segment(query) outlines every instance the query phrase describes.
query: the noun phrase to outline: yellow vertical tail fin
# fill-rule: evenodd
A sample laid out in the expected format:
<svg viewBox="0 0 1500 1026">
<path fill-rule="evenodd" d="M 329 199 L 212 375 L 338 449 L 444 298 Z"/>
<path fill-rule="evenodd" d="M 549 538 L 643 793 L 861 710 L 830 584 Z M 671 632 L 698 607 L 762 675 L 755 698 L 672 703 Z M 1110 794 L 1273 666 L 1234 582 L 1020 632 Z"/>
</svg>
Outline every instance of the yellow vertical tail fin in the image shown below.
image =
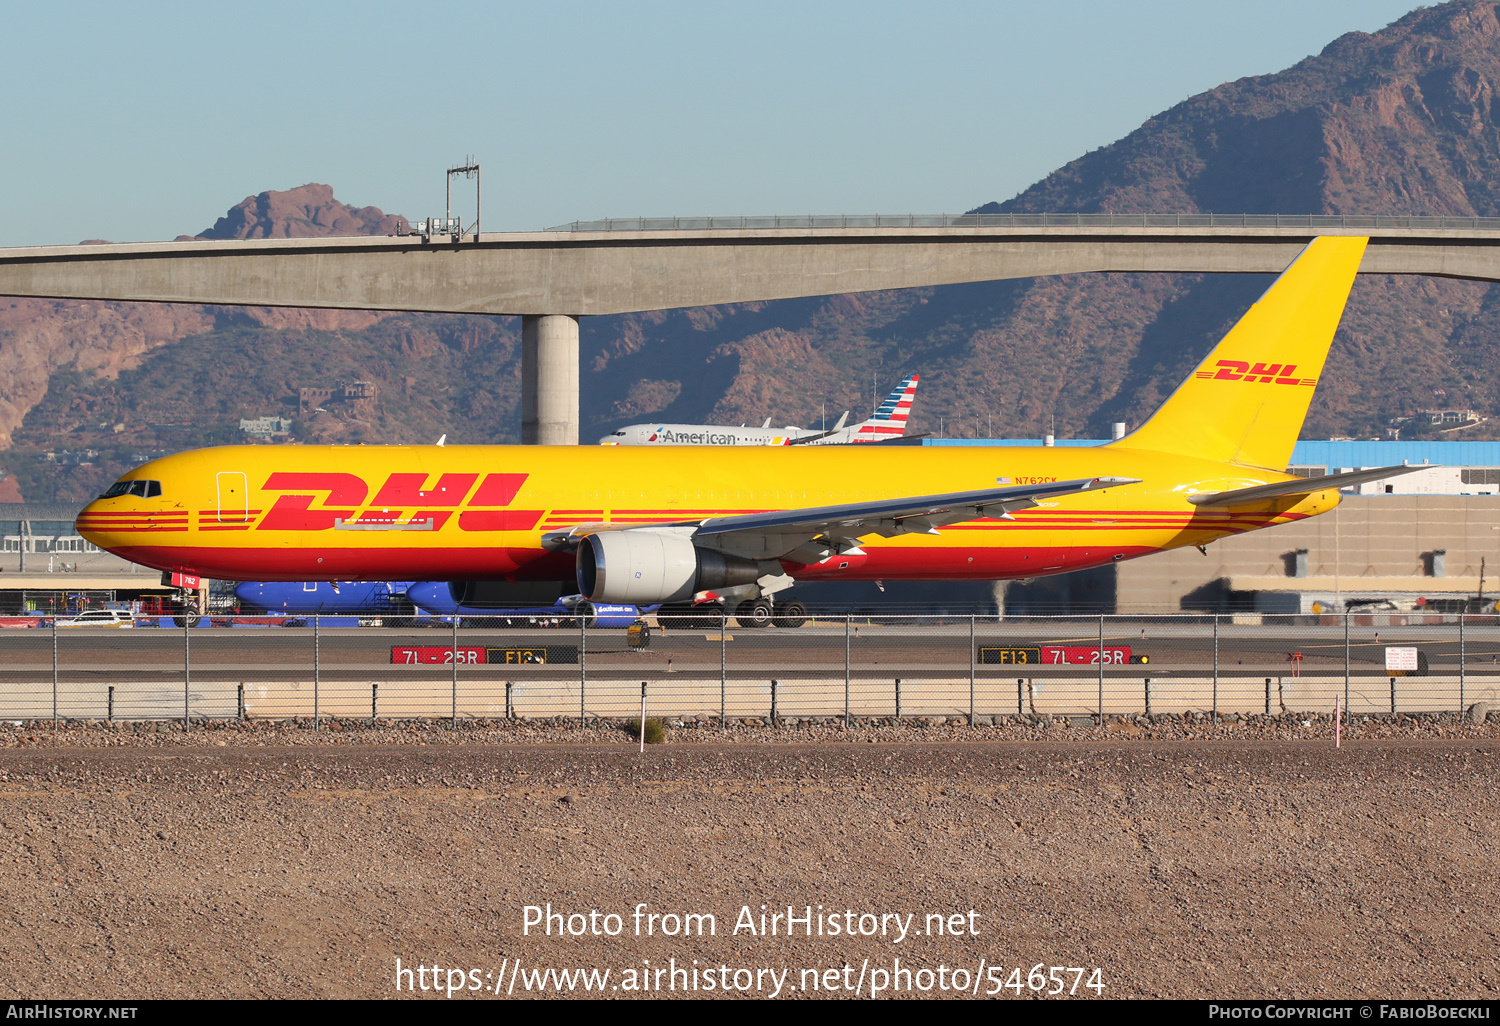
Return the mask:
<svg viewBox="0 0 1500 1026">
<path fill-rule="evenodd" d="M 1286 468 L 1299 435 L 1368 240 L 1361 237 L 1320 237 L 1311 242 L 1147 422 L 1114 445 L 1173 453 L 1280 471 Z"/>
</svg>

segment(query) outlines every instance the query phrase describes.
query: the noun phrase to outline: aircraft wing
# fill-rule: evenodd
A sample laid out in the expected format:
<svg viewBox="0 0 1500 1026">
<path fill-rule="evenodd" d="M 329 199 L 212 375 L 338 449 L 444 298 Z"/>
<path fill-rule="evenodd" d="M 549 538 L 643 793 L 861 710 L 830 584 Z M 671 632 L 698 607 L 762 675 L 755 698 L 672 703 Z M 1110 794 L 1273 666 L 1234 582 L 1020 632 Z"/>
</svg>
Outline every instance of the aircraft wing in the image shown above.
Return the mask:
<svg viewBox="0 0 1500 1026">
<path fill-rule="evenodd" d="M 1011 512 L 1035 506 L 1048 497 L 1137 483 L 1140 479 L 1100 477 L 1030 485 L 1018 485 L 964 492 L 906 497 L 837 505 L 654 524 L 589 523 L 543 535 L 542 545 L 553 551 L 572 550 L 585 535 L 609 531 L 668 531 L 692 536 L 695 543 L 730 554 L 772 560 L 790 555 L 809 563 L 853 545 L 858 538 L 872 536 L 893 537 L 905 534 L 936 534 L 942 526 L 983 517 L 1010 518 Z"/>
<path fill-rule="evenodd" d="M 1427 465 L 1412 466 L 1406 465 L 1361 470 L 1312 478 L 1304 478 L 1213 493 L 1201 493 L 1188 496 L 1188 501 L 1196 505 L 1219 506 L 1243 504 L 1288 495 L 1304 495 L 1332 488 L 1340 488 L 1351 485 L 1398 476 L 1416 471 L 1434 469 Z"/>
<path fill-rule="evenodd" d="M 867 536 L 894 537 L 907 534 L 937 534 L 940 527 L 983 517 L 1009 518 L 1013 511 L 1031 507 L 1048 497 L 1137 483 L 1139 479 L 1102 477 L 1029 485 L 1012 486 L 964 492 L 897 498 L 819 507 L 711 518 L 696 523 L 692 532 L 695 543 L 731 554 L 754 558 L 778 558 L 789 555 L 809 563 Z"/>
<path fill-rule="evenodd" d="M 787 445 L 798 445 L 811 443 L 838 433 L 844 428 L 836 427 L 825 431 L 819 432 L 814 434 L 792 439 L 788 441 Z"/>
</svg>

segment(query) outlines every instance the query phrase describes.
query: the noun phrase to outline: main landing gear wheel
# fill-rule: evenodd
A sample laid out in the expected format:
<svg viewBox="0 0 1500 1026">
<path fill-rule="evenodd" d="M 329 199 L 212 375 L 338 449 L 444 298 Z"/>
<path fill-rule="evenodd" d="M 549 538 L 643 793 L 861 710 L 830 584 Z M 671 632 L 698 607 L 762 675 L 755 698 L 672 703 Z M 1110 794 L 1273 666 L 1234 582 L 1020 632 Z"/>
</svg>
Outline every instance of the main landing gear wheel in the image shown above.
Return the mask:
<svg viewBox="0 0 1500 1026">
<path fill-rule="evenodd" d="M 687 629 L 695 626 L 693 611 L 690 605 L 682 603 L 674 603 L 661 605 L 656 614 L 659 626 L 664 630 L 674 630 Z"/>
<path fill-rule="evenodd" d="M 688 620 L 691 628 L 706 630 L 718 629 L 721 625 L 721 617 L 715 612 L 706 611 L 717 607 L 696 607 Z"/>
<path fill-rule="evenodd" d="M 736 620 L 741 627 L 758 629 L 765 628 L 771 625 L 773 616 L 772 607 L 770 603 L 764 599 L 742 602 L 735 611 Z"/>
<path fill-rule="evenodd" d="M 782 628 L 799 628 L 807 622 L 807 608 L 798 600 L 793 599 L 777 606 L 772 618 L 774 626 Z"/>
</svg>

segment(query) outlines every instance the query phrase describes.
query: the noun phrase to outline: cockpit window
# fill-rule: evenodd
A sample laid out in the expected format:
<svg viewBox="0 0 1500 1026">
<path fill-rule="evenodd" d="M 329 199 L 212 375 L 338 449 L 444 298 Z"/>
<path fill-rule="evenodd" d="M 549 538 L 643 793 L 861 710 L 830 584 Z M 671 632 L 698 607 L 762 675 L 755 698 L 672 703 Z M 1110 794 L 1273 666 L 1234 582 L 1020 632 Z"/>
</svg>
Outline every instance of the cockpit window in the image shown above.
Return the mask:
<svg viewBox="0 0 1500 1026">
<path fill-rule="evenodd" d="M 100 498 L 110 498 L 128 494 L 146 498 L 159 497 L 162 493 L 160 481 L 140 479 L 116 481 Z"/>
</svg>

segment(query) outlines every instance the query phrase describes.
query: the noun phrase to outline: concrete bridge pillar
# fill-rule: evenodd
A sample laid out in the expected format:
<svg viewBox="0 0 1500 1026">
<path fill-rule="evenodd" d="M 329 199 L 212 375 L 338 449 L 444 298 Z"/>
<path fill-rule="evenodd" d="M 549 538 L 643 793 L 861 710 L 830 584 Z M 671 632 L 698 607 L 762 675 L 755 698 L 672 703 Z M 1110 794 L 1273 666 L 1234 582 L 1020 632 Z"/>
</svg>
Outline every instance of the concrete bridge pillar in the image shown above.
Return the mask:
<svg viewBox="0 0 1500 1026">
<path fill-rule="evenodd" d="M 579 443 L 579 322 L 576 317 L 565 315 L 525 315 L 522 319 L 522 444 L 575 445 Z"/>
</svg>

